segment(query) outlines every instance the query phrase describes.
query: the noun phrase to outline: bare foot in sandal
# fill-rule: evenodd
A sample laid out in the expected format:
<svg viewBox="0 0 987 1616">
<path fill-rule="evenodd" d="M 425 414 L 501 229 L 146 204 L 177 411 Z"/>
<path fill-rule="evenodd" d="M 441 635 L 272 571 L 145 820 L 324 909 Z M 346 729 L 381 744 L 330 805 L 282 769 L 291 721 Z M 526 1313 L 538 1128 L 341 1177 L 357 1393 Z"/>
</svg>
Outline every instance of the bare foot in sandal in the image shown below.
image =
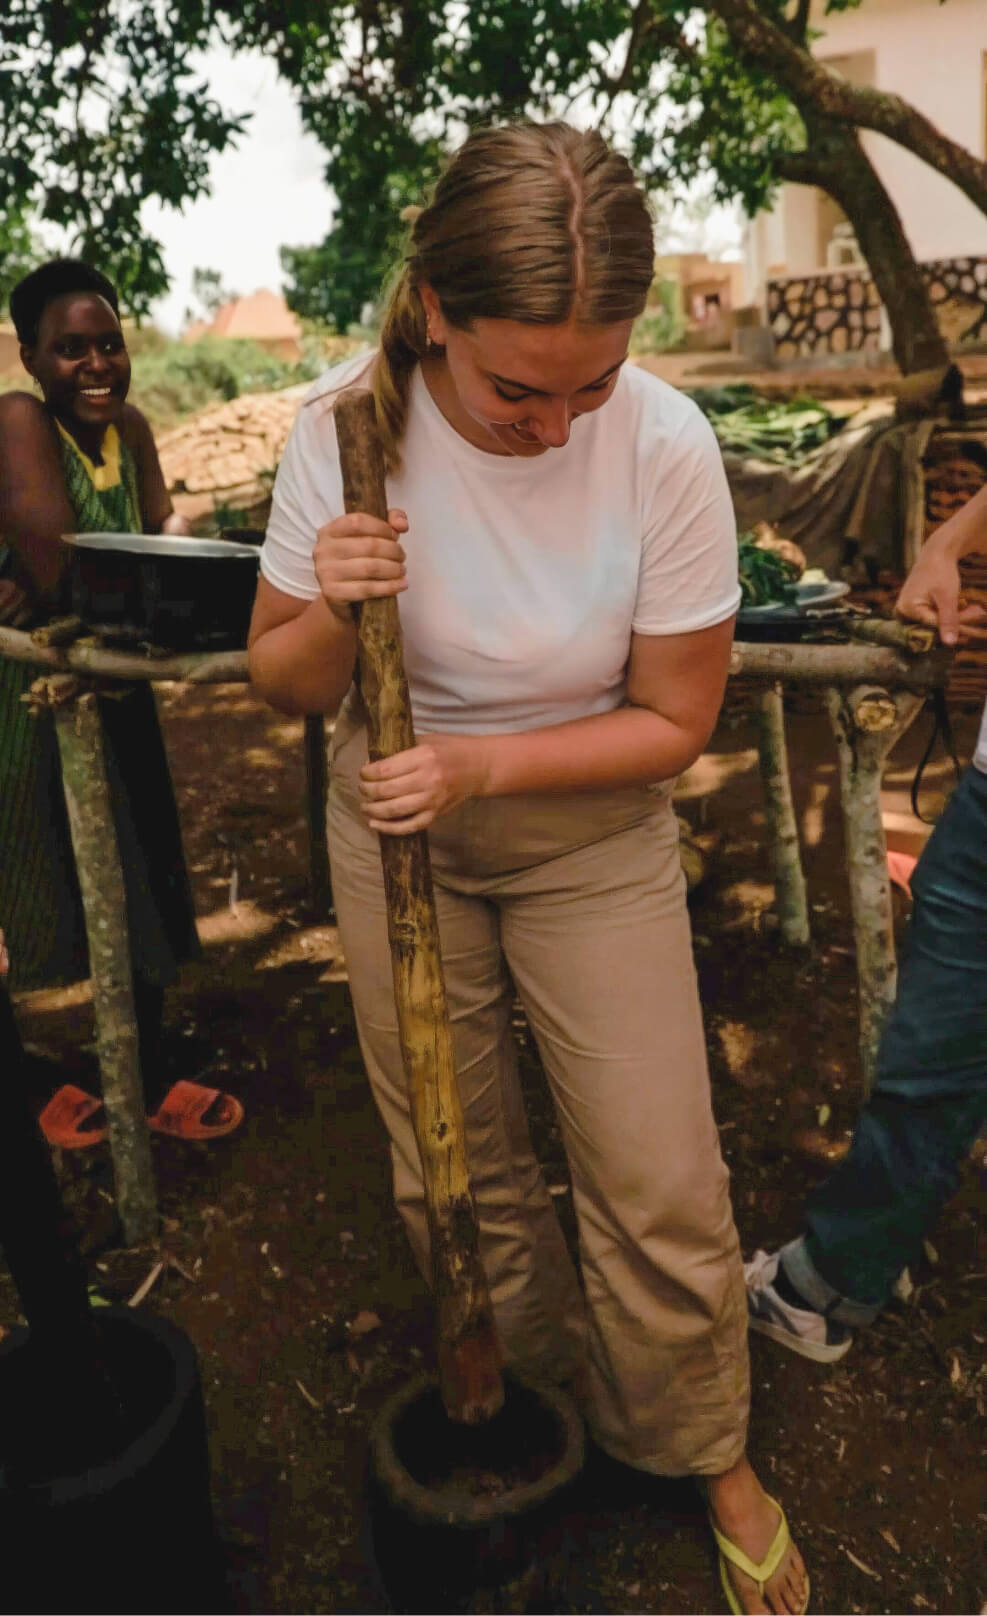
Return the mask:
<svg viewBox="0 0 987 1616">
<path fill-rule="evenodd" d="M 755 1613 L 773 1613 L 777 1616 L 801 1616 L 808 1608 L 809 1580 L 802 1557 L 791 1540 L 782 1507 L 765 1493 L 745 1456 L 729 1471 L 720 1476 L 706 1478 L 710 1517 L 718 1547 L 721 1578 L 730 1607 L 735 1616 L 751 1616 Z"/>
</svg>

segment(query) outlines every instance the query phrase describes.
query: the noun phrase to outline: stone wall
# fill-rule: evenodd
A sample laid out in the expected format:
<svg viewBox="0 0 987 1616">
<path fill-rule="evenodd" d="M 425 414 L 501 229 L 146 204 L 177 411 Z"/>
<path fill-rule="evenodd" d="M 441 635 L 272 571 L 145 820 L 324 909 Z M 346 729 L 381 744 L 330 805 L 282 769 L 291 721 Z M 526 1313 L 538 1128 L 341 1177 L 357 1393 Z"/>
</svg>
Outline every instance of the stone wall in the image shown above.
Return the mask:
<svg viewBox="0 0 987 1616">
<path fill-rule="evenodd" d="M 922 266 L 941 328 L 949 342 L 987 339 L 987 257 L 970 257 L 927 262 Z"/>
<path fill-rule="evenodd" d="M 767 319 L 775 340 L 777 358 L 784 359 L 880 350 L 881 308 L 879 294 L 866 267 L 844 267 L 799 277 L 772 279 L 767 286 Z M 921 266 L 943 331 L 949 342 L 987 338 L 987 258 L 975 257 L 927 262 Z"/>
</svg>

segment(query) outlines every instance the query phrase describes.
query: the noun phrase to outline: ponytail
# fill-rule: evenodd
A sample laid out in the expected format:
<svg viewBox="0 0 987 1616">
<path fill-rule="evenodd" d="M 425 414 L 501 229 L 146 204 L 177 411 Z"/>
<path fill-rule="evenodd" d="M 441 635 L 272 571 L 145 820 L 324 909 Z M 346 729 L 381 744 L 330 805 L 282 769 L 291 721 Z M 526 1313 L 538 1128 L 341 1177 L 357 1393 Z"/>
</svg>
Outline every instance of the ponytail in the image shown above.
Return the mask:
<svg viewBox="0 0 987 1616">
<path fill-rule="evenodd" d="M 376 409 L 378 429 L 383 448 L 386 467 L 389 473 L 399 469 L 401 461 L 400 443 L 405 431 L 411 383 L 415 367 L 424 356 L 428 347 L 426 316 L 419 294 L 412 284 L 410 270 L 404 265 L 391 290 L 382 326 L 379 352 L 375 363 L 372 388 Z"/>
</svg>

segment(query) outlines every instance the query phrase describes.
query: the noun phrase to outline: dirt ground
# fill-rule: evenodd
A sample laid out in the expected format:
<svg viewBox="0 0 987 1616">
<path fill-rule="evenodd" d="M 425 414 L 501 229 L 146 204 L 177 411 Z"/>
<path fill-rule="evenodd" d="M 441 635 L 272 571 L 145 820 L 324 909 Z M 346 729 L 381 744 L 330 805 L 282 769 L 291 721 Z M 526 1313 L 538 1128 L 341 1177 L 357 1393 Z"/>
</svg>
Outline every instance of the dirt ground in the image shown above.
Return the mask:
<svg viewBox="0 0 987 1616">
<path fill-rule="evenodd" d="M 175 1071 L 237 1092 L 248 1114 L 240 1133 L 209 1147 L 153 1138 L 165 1232 L 159 1248 L 120 1249 L 107 1149 L 63 1157 L 59 1171 L 83 1229 L 94 1280 L 107 1297 L 128 1299 L 162 1256 L 167 1263 L 143 1304 L 182 1325 L 199 1349 L 210 1428 L 216 1513 L 227 1551 L 232 1609 L 255 1612 L 379 1612 L 393 1608 L 369 1549 L 364 1493 L 368 1423 L 384 1397 L 432 1361 L 432 1309 L 391 1206 L 385 1140 L 362 1072 L 336 930 L 309 909 L 300 724 L 268 713 L 240 686 L 205 690 L 164 688 L 160 700 L 182 814 L 205 951 L 170 998 L 168 1031 Z M 835 1367 L 818 1367 L 754 1337 L 752 1453 L 770 1489 L 782 1498 L 813 1575 L 813 1610 L 832 1612 L 979 1612 L 987 1599 L 985 1464 L 987 1457 L 987 1163 L 970 1160 L 961 1190 L 911 1274 L 914 1287 Z M 715 1099 L 745 1253 L 795 1234 L 804 1196 L 846 1147 L 859 1097 L 854 972 L 833 749 L 824 718 L 805 701 L 790 717 L 790 743 L 812 905 L 813 943 L 807 952 L 785 952 L 775 930 L 752 733 L 743 717 L 721 726 L 707 755 L 682 783 L 681 808 L 711 849 L 708 877 L 691 902 Z M 572 1518 L 569 1575 L 550 1608 L 584 1612 L 707 1612 L 725 1609 L 698 1497 L 691 1484 L 643 1477 L 592 1456 Z M 92 1023 L 82 990 L 25 998 L 19 1007 L 25 1036 L 77 1069 Z M 536 1143 L 569 1235 L 572 1231 L 565 1165 L 535 1054 L 522 1023 L 518 1027 Z M 888 809 L 906 823 L 905 791 L 923 735 L 913 731 L 888 773 Z M 13 1323 L 17 1303 L 7 1277 L 0 1283 L 0 1320 Z"/>
</svg>

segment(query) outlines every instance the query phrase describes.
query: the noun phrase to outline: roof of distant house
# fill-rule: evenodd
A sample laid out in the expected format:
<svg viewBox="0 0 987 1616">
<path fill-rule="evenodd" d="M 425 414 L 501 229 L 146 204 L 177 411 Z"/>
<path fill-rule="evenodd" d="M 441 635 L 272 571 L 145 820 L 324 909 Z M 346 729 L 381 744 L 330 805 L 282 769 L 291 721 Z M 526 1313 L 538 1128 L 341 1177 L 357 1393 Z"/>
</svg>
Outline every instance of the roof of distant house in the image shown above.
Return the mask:
<svg viewBox="0 0 987 1616">
<path fill-rule="evenodd" d="M 220 308 L 211 324 L 205 325 L 199 321 L 193 322 L 184 332 L 185 340 L 194 341 L 206 334 L 231 338 L 251 338 L 257 340 L 300 339 L 302 335 L 300 322 L 287 306 L 282 296 L 267 289 L 261 289 L 249 295 L 232 300 Z"/>
<path fill-rule="evenodd" d="M 213 323 L 214 334 L 232 337 L 277 338 L 297 338 L 301 336 L 301 326 L 297 318 L 288 308 L 283 297 L 267 289 L 261 289 L 250 295 L 233 300 L 219 310 Z"/>
</svg>

